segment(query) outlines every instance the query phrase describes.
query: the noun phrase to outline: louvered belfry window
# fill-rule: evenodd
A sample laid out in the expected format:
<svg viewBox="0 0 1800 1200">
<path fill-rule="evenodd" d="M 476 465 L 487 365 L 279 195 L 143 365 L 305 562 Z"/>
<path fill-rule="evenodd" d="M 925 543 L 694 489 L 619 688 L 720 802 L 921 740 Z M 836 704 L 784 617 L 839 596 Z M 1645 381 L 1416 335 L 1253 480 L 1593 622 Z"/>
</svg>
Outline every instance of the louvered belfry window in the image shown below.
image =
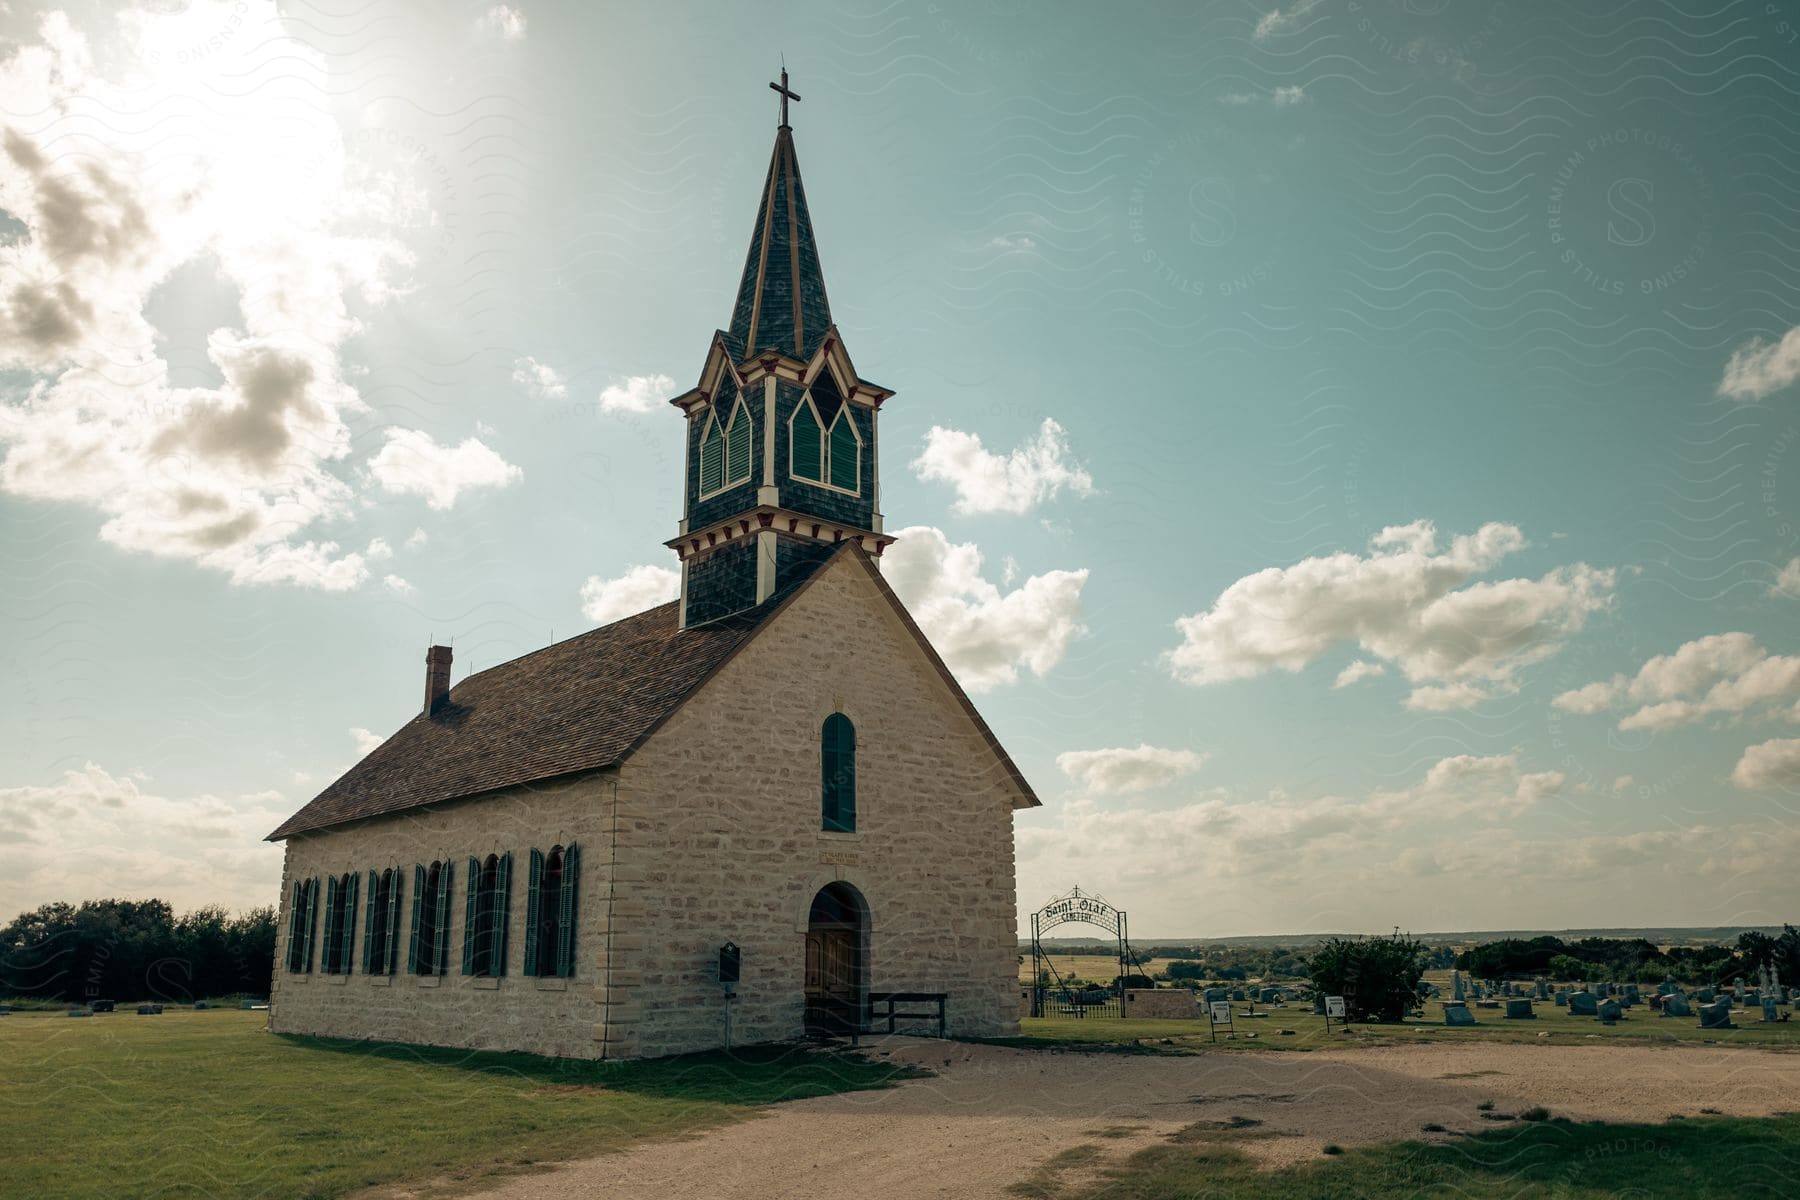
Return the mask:
<svg viewBox="0 0 1800 1200">
<path fill-rule="evenodd" d="M 848 406 L 841 407 L 829 433 L 829 481 L 832 486 L 852 492 L 859 491 L 859 445 Z"/>
<path fill-rule="evenodd" d="M 822 830 L 838 832 L 853 832 L 856 827 L 856 747 L 854 726 L 843 713 L 833 713 L 824 721 L 821 732 L 821 772 Z"/>
<path fill-rule="evenodd" d="M 822 430 L 810 404 L 803 401 L 795 412 L 791 424 L 790 472 L 795 478 L 817 482 L 824 482 L 823 468 Z"/>
<path fill-rule="evenodd" d="M 752 462 L 754 451 L 754 425 L 748 409 L 740 398 L 732 413 L 726 435 L 726 484 L 730 486 L 749 481 L 753 471 Z"/>
<path fill-rule="evenodd" d="M 528 874 L 525 958 L 524 973 L 529 976 L 568 978 L 573 975 L 579 865 L 579 847 L 571 843 L 567 848 L 553 847 L 547 855 L 534 849 L 530 856 Z"/>
<path fill-rule="evenodd" d="M 723 485 L 725 461 L 725 438 L 715 415 L 708 417 L 707 424 L 702 436 L 700 448 L 700 491 L 703 496 L 720 490 Z"/>
</svg>

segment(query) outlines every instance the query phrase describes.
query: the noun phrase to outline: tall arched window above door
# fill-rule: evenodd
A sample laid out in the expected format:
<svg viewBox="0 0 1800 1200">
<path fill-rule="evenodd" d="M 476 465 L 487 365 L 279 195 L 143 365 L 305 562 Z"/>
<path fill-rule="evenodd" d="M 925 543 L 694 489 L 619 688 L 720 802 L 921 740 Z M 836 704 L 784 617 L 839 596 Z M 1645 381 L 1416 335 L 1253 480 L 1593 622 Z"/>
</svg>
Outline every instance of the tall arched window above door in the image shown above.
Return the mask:
<svg viewBox="0 0 1800 1200">
<path fill-rule="evenodd" d="M 822 830 L 839 832 L 854 832 L 856 825 L 856 755 L 855 732 L 852 722 L 843 713 L 833 713 L 824 720 L 821 732 L 821 769 Z"/>
</svg>

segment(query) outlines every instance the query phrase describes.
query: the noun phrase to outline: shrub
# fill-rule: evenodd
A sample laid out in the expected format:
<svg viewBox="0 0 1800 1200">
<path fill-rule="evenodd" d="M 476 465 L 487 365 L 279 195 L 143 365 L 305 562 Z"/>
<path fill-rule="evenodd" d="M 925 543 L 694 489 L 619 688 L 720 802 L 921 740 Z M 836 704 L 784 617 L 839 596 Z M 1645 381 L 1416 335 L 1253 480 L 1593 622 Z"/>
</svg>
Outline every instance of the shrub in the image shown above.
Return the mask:
<svg viewBox="0 0 1800 1200">
<path fill-rule="evenodd" d="M 1329 995 L 1344 996 L 1347 1016 L 1350 1020 L 1400 1022 L 1417 1005 L 1419 981 L 1430 952 L 1422 943 L 1397 931 L 1391 935 L 1352 939 L 1331 939 L 1307 960 L 1307 969 L 1315 986 Z"/>
</svg>

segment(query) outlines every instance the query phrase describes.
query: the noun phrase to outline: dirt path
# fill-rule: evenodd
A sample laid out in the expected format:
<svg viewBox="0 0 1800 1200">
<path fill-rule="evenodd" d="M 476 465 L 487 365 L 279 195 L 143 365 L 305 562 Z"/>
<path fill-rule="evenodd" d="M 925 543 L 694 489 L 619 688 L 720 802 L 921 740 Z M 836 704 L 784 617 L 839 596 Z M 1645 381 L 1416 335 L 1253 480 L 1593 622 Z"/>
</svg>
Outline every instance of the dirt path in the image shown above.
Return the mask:
<svg viewBox="0 0 1800 1200">
<path fill-rule="evenodd" d="M 1500 1114 L 1540 1105 L 1569 1118 L 1656 1122 L 1709 1109 L 1737 1116 L 1800 1109 L 1800 1055 L 1690 1047 L 1563 1047 L 1489 1043 L 1400 1045 L 1300 1053 L 1213 1053 L 1183 1058 L 1016 1050 L 894 1038 L 874 1050 L 938 1072 L 887 1091 L 854 1093 L 784 1104 L 759 1117 L 690 1140 L 650 1144 L 515 1179 L 480 1195 L 490 1200 L 657 1196 L 661 1200 L 812 1198 L 816 1200 L 919 1200 L 938 1197 L 998 1196 L 1057 1151 L 1084 1141 L 1127 1152 L 1197 1122 L 1254 1121 L 1261 1137 L 1243 1142 L 1241 1148 L 1274 1166 L 1309 1159 L 1331 1142 L 1347 1145 L 1450 1136 L 1421 1133 L 1427 1122 L 1466 1132 L 1492 1127 L 1476 1106 L 1490 1100 Z"/>
</svg>

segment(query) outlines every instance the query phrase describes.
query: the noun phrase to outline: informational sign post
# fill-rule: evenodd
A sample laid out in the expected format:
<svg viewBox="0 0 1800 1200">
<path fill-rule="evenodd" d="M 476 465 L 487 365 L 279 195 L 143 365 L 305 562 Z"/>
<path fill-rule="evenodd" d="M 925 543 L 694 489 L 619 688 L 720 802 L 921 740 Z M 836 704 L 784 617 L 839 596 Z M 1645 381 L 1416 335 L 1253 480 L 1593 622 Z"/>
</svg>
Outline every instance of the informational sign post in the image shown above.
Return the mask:
<svg viewBox="0 0 1800 1200">
<path fill-rule="evenodd" d="M 1344 996 L 1328 996 L 1325 999 L 1326 1032 L 1329 1033 L 1332 1019 L 1337 1019 L 1341 1026 L 1346 1024 L 1346 1009 Z"/>
<path fill-rule="evenodd" d="M 1226 1027 L 1228 1037 L 1234 1037 L 1236 1033 L 1232 1029 L 1232 1011 L 1229 1001 L 1214 1001 L 1209 1004 L 1208 1008 L 1212 1041 L 1217 1042 L 1217 1031 L 1220 1026 Z"/>
</svg>

